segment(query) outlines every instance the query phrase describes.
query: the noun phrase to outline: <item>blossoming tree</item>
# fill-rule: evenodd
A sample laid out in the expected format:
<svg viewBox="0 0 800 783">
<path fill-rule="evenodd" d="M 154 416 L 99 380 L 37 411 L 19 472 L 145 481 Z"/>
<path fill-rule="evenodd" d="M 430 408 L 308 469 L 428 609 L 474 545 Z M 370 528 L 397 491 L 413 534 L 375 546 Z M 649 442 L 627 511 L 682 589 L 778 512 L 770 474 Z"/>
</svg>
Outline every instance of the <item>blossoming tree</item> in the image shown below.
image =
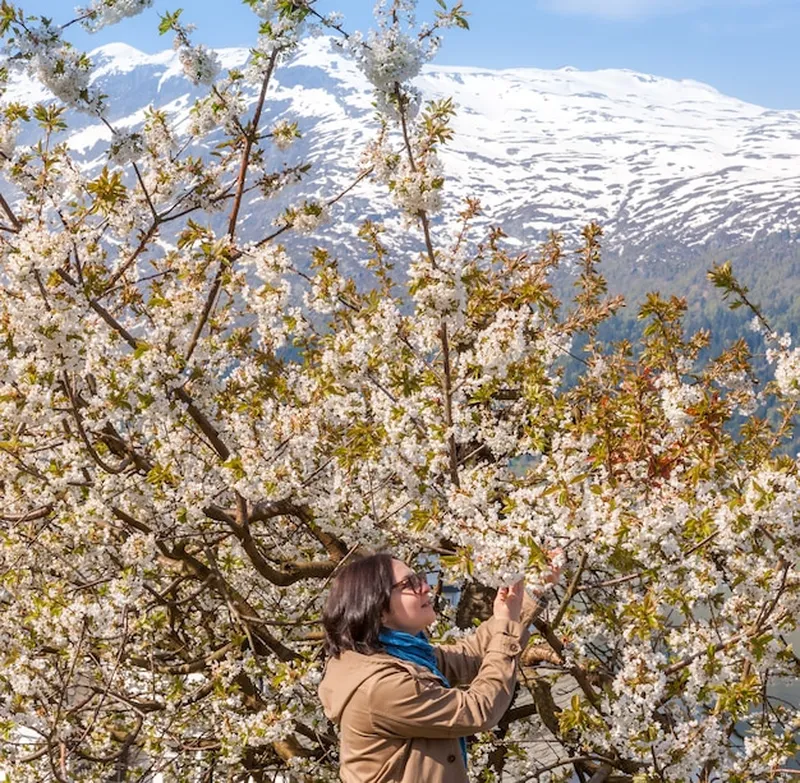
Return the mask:
<svg viewBox="0 0 800 783">
<path fill-rule="evenodd" d="M 471 773 L 476 781 L 742 781 L 780 779 L 796 753 L 800 714 L 790 697 L 800 669 L 790 638 L 798 623 L 798 460 L 780 452 L 800 399 L 800 353 L 775 334 L 726 265 L 712 271 L 713 281 L 735 305 L 751 307 L 775 368 L 775 381 L 756 387 L 744 341 L 711 359 L 703 355 L 707 334 L 683 334 L 683 301 L 652 295 L 641 308 L 641 344 L 602 344 L 597 329 L 623 302 L 609 295 L 598 269 L 600 229 L 592 224 L 583 233 L 572 302 L 559 304 L 547 279 L 566 257 L 558 235 L 536 252 L 510 252 L 501 228 L 485 228 L 475 199 L 443 217 L 446 182 L 438 153 L 450 138 L 451 102 L 423 103 L 412 81 L 435 51 L 444 27 L 467 26 L 461 4 L 440 7 L 430 25 L 414 26 L 411 0 L 384 2 L 371 34 L 349 34 L 339 17 L 321 15 L 312 0 L 246 0 L 261 22 L 246 72 L 221 73 L 215 52 L 196 44 L 178 12 L 161 17 L 161 32 L 172 31 L 186 77 L 209 90 L 194 108 L 190 140 L 177 137 L 168 115 L 154 107 L 138 130 L 116 129 L 106 117 L 113 98 L 93 90 L 90 60 L 67 43 L 70 25 L 37 18 L 2 0 L 0 24 L 11 66 L 27 68 L 53 96 L 41 105 L 4 103 L 0 137 L 0 252 L 0 766 L 13 781 L 192 780 L 335 781 L 336 740 L 315 699 L 321 664 L 318 617 L 327 582 L 358 549 L 387 547 L 407 558 L 424 557 L 443 583 L 462 583 L 461 627 L 480 616 L 480 592 L 525 572 L 536 587 L 549 549 L 564 549 L 564 577 L 524 654 L 520 694 L 498 730 L 471 742 Z M 372 284 L 360 286 L 343 275 L 324 237 L 329 208 L 342 194 L 289 207 L 269 236 L 242 242 L 242 205 L 309 173 L 306 165 L 281 168 L 279 154 L 299 132 L 291 122 L 267 123 L 272 76 L 313 21 L 338 36 L 374 87 L 381 128 L 352 184 L 369 177 L 386 187 L 421 249 L 402 272 L 383 225 L 369 220 L 358 228 Z M 111 130 L 107 167 L 93 172 L 73 161 L 61 135 L 74 112 L 88 113 Z M 74 19 L 92 31 L 148 9 L 153 0 L 95 0 Z M 228 138 L 212 159 L 192 154 L 192 143 L 221 126 Z M 316 232 L 310 259 L 291 248 L 296 231 Z M 445 608 L 437 637 L 456 634 L 454 610 Z M 40 129 L 37 145 L 15 144 L 22 125 Z M 771 418 L 756 415 L 769 400 Z M 210 225 L 222 213 L 225 231 Z"/>
</svg>

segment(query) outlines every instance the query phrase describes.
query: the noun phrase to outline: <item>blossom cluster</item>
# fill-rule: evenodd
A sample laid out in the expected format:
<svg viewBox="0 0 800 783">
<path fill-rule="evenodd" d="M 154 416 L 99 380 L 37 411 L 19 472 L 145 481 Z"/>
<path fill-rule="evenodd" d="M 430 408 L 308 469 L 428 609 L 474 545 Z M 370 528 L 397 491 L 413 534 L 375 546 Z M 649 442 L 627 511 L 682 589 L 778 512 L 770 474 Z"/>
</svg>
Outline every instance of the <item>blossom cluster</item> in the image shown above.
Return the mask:
<svg viewBox="0 0 800 783">
<path fill-rule="evenodd" d="M 296 123 L 285 120 L 277 121 L 272 127 L 271 132 L 272 141 L 279 150 L 284 151 L 288 149 L 300 135 Z"/>
<path fill-rule="evenodd" d="M 237 122 L 245 109 L 244 101 L 241 95 L 230 89 L 230 84 L 225 79 L 216 86 L 215 91 L 210 95 L 197 100 L 191 111 L 189 126 L 190 132 L 195 136 L 201 137 L 220 128 L 230 133 L 235 131 Z"/>
<path fill-rule="evenodd" d="M 18 130 L 12 122 L 4 121 L 0 126 L 0 169 L 13 157 L 16 145 Z"/>
<path fill-rule="evenodd" d="M 129 163 L 138 160 L 142 155 L 144 151 L 144 140 L 141 134 L 136 132 L 131 132 L 115 131 L 108 149 L 108 155 L 110 160 L 118 166 L 124 166 Z"/>
<path fill-rule="evenodd" d="M 117 23 L 126 18 L 135 16 L 153 5 L 153 0 L 93 0 L 89 7 L 77 9 L 79 16 L 86 17 L 83 22 L 84 26 L 93 33 L 106 27 Z"/>
<path fill-rule="evenodd" d="M 768 359 L 775 364 L 775 381 L 781 393 L 788 399 L 800 400 L 800 348 L 789 349 L 788 345 L 779 349 L 773 349 L 768 352 Z"/>
<path fill-rule="evenodd" d="M 315 232 L 329 220 L 329 210 L 325 205 L 313 200 L 311 201 L 305 201 L 297 207 L 289 208 L 285 213 L 284 218 L 293 228 L 296 231 L 303 234 L 310 234 Z"/>
<path fill-rule="evenodd" d="M 186 77 L 195 85 L 211 85 L 217 78 L 220 72 L 220 64 L 218 55 L 201 44 L 196 46 L 182 45 L 178 47 L 179 60 Z"/>
<path fill-rule="evenodd" d="M 432 28 L 416 29 L 413 4 L 396 2 L 391 8 L 381 3 L 376 6 L 377 30 L 369 30 L 366 35 L 357 31 L 347 38 L 345 48 L 374 89 L 376 105 L 382 116 L 400 123 L 401 115 L 408 119 L 414 119 L 421 104 L 421 92 L 411 83 L 420 73 L 423 65 L 434 57 L 440 45 L 440 38 L 432 33 Z"/>
<path fill-rule="evenodd" d="M 352 35 L 347 42 L 348 51 L 357 63 L 367 79 L 377 90 L 386 93 L 394 92 L 396 85 L 413 80 L 420 72 L 423 64 L 434 54 L 426 49 L 417 37 L 403 32 L 395 26 L 383 32 L 371 31 L 365 36 L 359 33 Z"/>
<path fill-rule="evenodd" d="M 29 73 L 57 98 L 71 108 L 98 116 L 104 109 L 103 97 L 100 93 L 90 88 L 91 60 L 62 39 L 60 29 L 44 20 L 39 25 L 27 27 L 19 37 L 19 54 L 27 62 Z"/>
<path fill-rule="evenodd" d="M 277 0 L 259 0 L 251 5 L 252 10 L 261 20 L 260 33 L 244 73 L 246 80 L 252 84 L 261 85 L 277 65 L 295 50 L 307 27 L 307 20 L 303 5 L 299 4 L 291 11 L 285 7 L 279 7 Z"/>
</svg>

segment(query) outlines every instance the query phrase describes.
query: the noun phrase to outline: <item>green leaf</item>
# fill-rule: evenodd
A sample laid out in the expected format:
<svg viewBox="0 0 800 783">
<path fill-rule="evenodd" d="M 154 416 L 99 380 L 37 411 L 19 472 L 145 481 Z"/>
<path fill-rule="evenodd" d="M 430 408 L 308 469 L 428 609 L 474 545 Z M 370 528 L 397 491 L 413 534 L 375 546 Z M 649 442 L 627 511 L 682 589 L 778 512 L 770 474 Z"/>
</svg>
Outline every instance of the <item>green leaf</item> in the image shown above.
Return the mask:
<svg viewBox="0 0 800 783">
<path fill-rule="evenodd" d="M 17 20 L 18 13 L 17 9 L 5 0 L 2 0 L 2 4 L 0 6 L 0 34 L 6 34 L 11 24 Z"/>
<path fill-rule="evenodd" d="M 148 343 L 140 340 L 137 345 L 134 351 L 133 355 L 134 359 L 139 359 L 152 348 Z"/>
<path fill-rule="evenodd" d="M 160 16 L 160 23 L 158 29 L 160 35 L 163 35 L 174 29 L 178 22 L 178 20 L 184 9 L 180 8 L 174 12 L 167 12 L 162 16 Z"/>
<path fill-rule="evenodd" d="M 67 129 L 67 125 L 61 116 L 66 112 L 66 107 L 53 104 L 37 104 L 33 110 L 33 116 L 42 128 L 48 132 Z"/>
<path fill-rule="evenodd" d="M 127 189 L 122 182 L 122 173 L 119 169 L 110 175 L 107 167 L 104 168 L 99 177 L 88 184 L 86 190 L 96 198 L 91 211 L 106 214 L 127 200 Z"/>
<path fill-rule="evenodd" d="M 26 121 L 26 122 L 30 120 L 30 114 L 27 106 L 21 103 L 15 103 L 17 102 L 8 104 L 3 110 L 3 113 L 7 121 L 12 122 L 19 120 Z"/>
<path fill-rule="evenodd" d="M 243 467 L 241 457 L 238 456 L 232 457 L 223 463 L 223 467 L 229 469 L 233 474 L 235 480 L 238 481 L 245 478 L 247 475 Z"/>
</svg>

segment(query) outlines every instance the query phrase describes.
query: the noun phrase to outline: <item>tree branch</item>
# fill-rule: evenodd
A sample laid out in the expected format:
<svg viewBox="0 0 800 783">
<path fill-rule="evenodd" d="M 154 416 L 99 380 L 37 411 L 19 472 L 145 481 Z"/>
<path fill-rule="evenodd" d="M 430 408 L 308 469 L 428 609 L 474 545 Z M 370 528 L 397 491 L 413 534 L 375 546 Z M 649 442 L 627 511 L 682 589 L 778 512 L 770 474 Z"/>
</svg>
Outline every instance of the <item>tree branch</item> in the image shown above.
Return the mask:
<svg viewBox="0 0 800 783">
<path fill-rule="evenodd" d="M 588 561 L 588 552 L 583 552 L 577 569 L 561 602 L 555 616 L 551 622 L 551 628 L 555 631 L 563 618 L 571 601 L 578 590 L 578 586 Z"/>
<path fill-rule="evenodd" d="M 9 205 L 4 196 L 0 192 L 0 206 L 6 214 L 13 226 L 18 231 L 22 228 L 22 224 Z"/>
<path fill-rule="evenodd" d="M 269 84 L 281 48 L 276 48 L 272 53 L 262 84 L 252 124 L 251 133 L 246 136 L 239 173 L 236 194 L 228 225 L 228 237 L 232 244 L 235 237 L 236 228 L 252 149 L 257 134 Z M 200 317 L 191 337 L 186 354 L 186 361 L 190 359 L 194 352 L 203 330 L 211 314 L 222 283 L 223 265 L 220 263 Z"/>
<path fill-rule="evenodd" d="M 450 473 L 450 478 L 453 485 L 458 488 L 460 484 L 458 469 L 458 460 L 456 439 L 453 429 L 452 396 L 452 383 L 450 353 L 447 324 L 442 321 L 440 332 L 440 336 L 442 348 L 442 355 L 444 371 L 443 386 L 445 422 L 449 432 L 448 441 Z"/>
</svg>

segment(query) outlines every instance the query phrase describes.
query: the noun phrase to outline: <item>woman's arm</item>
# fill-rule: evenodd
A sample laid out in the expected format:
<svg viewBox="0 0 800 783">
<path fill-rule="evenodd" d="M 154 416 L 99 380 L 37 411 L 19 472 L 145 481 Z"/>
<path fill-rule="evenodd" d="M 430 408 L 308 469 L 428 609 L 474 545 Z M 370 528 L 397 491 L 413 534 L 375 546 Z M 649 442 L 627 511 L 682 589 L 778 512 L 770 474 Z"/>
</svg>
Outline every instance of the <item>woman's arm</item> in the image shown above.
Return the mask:
<svg viewBox="0 0 800 783">
<path fill-rule="evenodd" d="M 479 626 L 475 632 L 453 643 L 437 645 L 435 649 L 438 667 L 452 685 L 468 684 L 475 678 L 479 670 L 489 642 L 498 629 L 498 625 L 502 620 L 493 615 Z M 526 647 L 530 634 L 529 627 L 541 612 L 546 602 L 545 595 L 534 599 L 525 592 L 521 609 L 520 634 L 517 640 L 522 650 Z"/>
<path fill-rule="evenodd" d="M 406 671 L 394 668 L 370 680 L 367 698 L 372 726 L 376 733 L 386 736 L 441 738 L 463 737 L 495 726 L 511 703 L 516 676 L 517 657 L 522 648 L 519 641 L 524 629 L 517 621 L 494 618 L 495 622 L 490 621 L 489 636 L 480 667 L 468 690 L 464 691 L 443 686 L 434 679 L 418 679 Z"/>
<path fill-rule="evenodd" d="M 542 592 L 533 599 L 524 591 L 524 581 L 521 580 L 511 588 L 500 588 L 495 599 L 493 617 L 481 624 L 474 634 L 450 645 L 441 645 L 435 648 L 438 667 L 452 685 L 470 683 L 477 674 L 486 651 L 486 646 L 493 633 L 496 620 L 512 619 L 521 622 L 521 632 L 518 639 L 521 649 L 525 648 L 530 636 L 530 626 L 542 611 L 549 597 L 548 592 Z M 554 584 L 560 579 L 561 567 L 559 562 L 563 554 L 562 550 L 557 549 L 547 553 L 552 563 L 544 582 Z"/>
</svg>

